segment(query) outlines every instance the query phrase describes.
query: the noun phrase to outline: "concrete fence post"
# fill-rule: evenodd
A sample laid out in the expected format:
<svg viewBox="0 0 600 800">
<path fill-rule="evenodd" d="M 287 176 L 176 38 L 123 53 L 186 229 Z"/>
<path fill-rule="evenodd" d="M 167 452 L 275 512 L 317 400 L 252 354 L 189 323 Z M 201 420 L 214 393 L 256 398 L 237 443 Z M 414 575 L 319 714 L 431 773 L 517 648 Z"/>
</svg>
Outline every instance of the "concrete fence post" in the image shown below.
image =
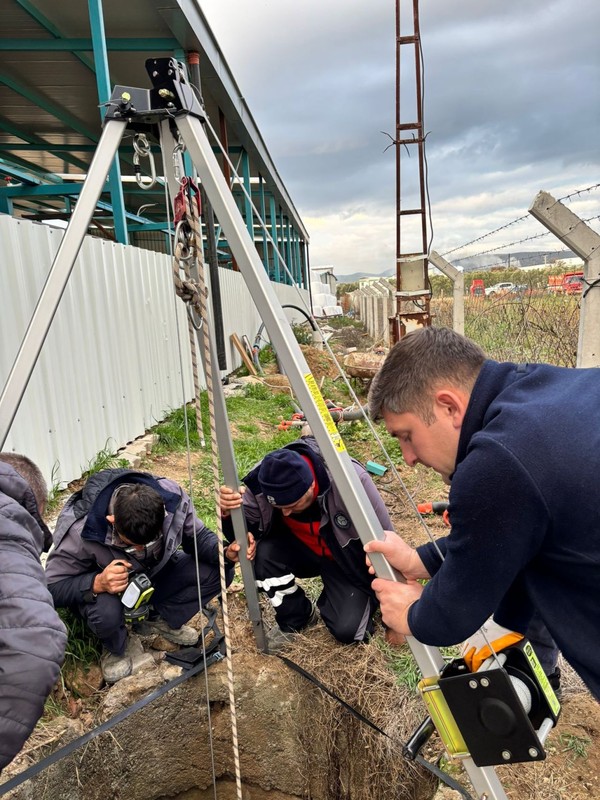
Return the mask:
<svg viewBox="0 0 600 800">
<path fill-rule="evenodd" d="M 464 275 L 462 271 L 451 264 L 435 251 L 431 251 L 428 261 L 453 281 L 453 329 L 460 334 L 464 334 Z"/>
<path fill-rule="evenodd" d="M 547 192 L 540 191 L 534 200 L 529 210 L 530 214 L 539 221 L 584 261 L 584 288 L 581 300 L 579 335 L 577 358 L 577 367 L 600 367 L 600 236 L 575 214 Z"/>
</svg>

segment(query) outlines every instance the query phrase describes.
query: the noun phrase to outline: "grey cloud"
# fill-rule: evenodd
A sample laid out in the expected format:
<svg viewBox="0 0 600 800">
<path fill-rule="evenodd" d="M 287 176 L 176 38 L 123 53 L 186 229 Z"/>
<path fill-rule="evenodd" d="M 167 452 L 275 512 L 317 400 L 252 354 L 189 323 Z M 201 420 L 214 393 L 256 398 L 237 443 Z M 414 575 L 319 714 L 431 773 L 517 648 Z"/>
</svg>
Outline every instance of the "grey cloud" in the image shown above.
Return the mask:
<svg viewBox="0 0 600 800">
<path fill-rule="evenodd" d="M 508 216 L 521 209 L 502 194 L 509 190 L 526 205 L 527 192 L 572 180 L 584 185 L 597 182 L 600 169 L 598 144 L 600 125 L 600 59 L 596 36 L 600 26 L 599 0 L 510 1 L 503 0 L 429 0 L 421 3 L 421 30 L 425 61 L 425 120 L 434 224 L 440 237 L 459 237 L 464 224 L 465 242 L 475 225 L 495 227 L 505 210 Z M 380 131 L 395 132 L 395 72 L 394 3 L 389 0 L 319 0 L 264 2 L 249 6 L 239 0 L 203 0 L 203 6 L 282 176 L 301 213 L 313 216 L 336 214 L 348 217 L 356 207 L 375 209 L 378 215 L 389 215 L 393 232 L 395 211 L 394 150 L 382 153 L 389 141 Z M 476 198 L 483 193 L 503 195 L 492 219 L 491 208 L 468 225 L 445 211 L 436 221 L 435 205 L 456 198 Z"/>
</svg>

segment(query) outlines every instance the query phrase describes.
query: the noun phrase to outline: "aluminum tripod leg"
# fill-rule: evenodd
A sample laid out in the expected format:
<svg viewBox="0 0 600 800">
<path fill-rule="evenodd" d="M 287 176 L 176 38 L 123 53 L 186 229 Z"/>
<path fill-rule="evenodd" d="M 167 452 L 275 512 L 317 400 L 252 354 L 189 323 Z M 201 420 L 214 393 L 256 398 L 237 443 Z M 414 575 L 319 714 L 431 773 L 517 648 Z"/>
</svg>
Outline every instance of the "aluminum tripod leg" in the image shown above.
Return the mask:
<svg viewBox="0 0 600 800">
<path fill-rule="evenodd" d="M 125 130 L 127 122 L 114 120 L 107 123 L 100 139 L 70 222 L 65 232 L 12 368 L 0 397 L 0 451 L 4 445 L 49 329 L 59 304 L 106 180 L 107 176 Z"/>
<path fill-rule="evenodd" d="M 219 457 L 226 485 L 238 491 L 239 481 L 224 394 L 220 378 L 217 348 L 212 321 L 214 311 L 210 307 L 210 293 L 206 298 L 209 318 L 203 321 L 207 328 L 210 351 L 210 358 L 215 374 L 212 381 L 216 436 L 218 445 Z M 242 508 L 233 510 L 231 515 L 236 542 L 240 545 L 239 560 L 249 616 L 258 648 L 266 653 L 268 649 L 262 618 L 260 604 L 252 562 L 247 559 L 247 527 Z M 165 176 L 171 197 L 171 204 L 180 188 L 175 178 L 173 160 L 169 161 L 168 154 L 174 152 L 175 142 L 170 129 L 169 121 L 165 120 L 160 124 L 160 136 Z M 202 340 L 202 331 L 197 331 L 198 348 L 200 353 L 205 376 L 207 372 L 205 353 Z M 180 174 L 183 175 L 183 161 L 179 153 Z M 191 276 L 196 280 L 197 274 Z"/>
<path fill-rule="evenodd" d="M 189 114 L 176 118 L 176 124 L 186 145 L 253 300 L 265 324 L 270 338 L 317 441 L 344 502 L 363 543 L 383 538 L 383 531 L 352 464 L 298 344 L 273 289 L 200 122 L 196 117 Z M 480 800 L 508 800 L 493 767 L 479 768 L 469 758 L 463 764 Z M 444 663 L 439 649 L 426 646 L 411 638 L 407 641 L 424 677 L 437 676 Z M 371 560 L 378 576 L 393 580 L 402 580 L 380 554 L 373 554 Z"/>
</svg>

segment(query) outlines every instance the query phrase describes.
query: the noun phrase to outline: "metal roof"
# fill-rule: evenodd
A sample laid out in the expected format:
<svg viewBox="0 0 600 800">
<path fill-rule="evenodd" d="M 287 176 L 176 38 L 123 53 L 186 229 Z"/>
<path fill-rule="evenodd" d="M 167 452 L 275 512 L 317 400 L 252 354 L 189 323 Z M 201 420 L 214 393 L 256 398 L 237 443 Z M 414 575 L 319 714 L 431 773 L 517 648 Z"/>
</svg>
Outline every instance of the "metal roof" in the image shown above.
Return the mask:
<svg viewBox="0 0 600 800">
<path fill-rule="evenodd" d="M 71 0 L 0 0 L 0 171 L 23 180 L 33 175 L 43 183 L 63 183 L 59 175 L 78 175 L 86 172 L 102 129 L 92 42 L 94 31 L 88 9 L 93 3 Z M 248 153 L 251 177 L 262 176 L 265 191 L 274 197 L 277 205 L 306 243 L 308 235 L 215 38 L 196 0 L 101 0 L 111 86 L 120 85 L 149 88 L 150 84 L 145 68 L 146 58 L 175 56 L 182 61 L 189 50 L 199 52 L 202 92 L 211 125 L 219 131 L 219 108 L 225 118 L 230 152 L 241 147 Z M 142 192 L 135 184 L 124 183 L 126 210 L 135 214 L 144 203 L 157 203 L 142 214 L 147 219 L 164 220 L 164 197 L 160 188 L 156 193 Z M 19 201 L 18 215 L 42 214 L 63 206 L 56 198 L 34 194 Z M 125 141 L 119 150 L 122 175 L 133 175 L 131 146 Z"/>
</svg>

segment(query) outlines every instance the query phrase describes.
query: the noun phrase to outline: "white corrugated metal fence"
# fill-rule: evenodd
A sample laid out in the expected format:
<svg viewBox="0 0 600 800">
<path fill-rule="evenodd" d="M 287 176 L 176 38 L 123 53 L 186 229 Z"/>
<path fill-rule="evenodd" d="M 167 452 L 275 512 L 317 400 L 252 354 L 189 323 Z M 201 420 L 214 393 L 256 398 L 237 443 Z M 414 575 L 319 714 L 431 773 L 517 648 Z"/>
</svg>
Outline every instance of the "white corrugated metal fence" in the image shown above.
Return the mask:
<svg viewBox="0 0 600 800">
<path fill-rule="evenodd" d="M 136 438 L 193 395 L 185 305 L 174 295 L 170 256 L 90 237 L 86 237 L 11 429 L 3 449 L 26 454 L 38 464 L 48 480 L 67 482 L 80 476 L 94 456 L 106 447 L 113 451 Z M 63 235 L 62 230 L 0 214 L 0 386 L 4 386 Z M 242 362 L 228 340 L 231 333 L 248 336 L 252 342 L 261 321 L 240 273 L 219 269 L 229 373 Z M 295 287 L 273 285 L 281 302 L 305 307 Z M 303 320 L 302 316 L 290 310 L 289 319 Z M 303 291 L 304 303 L 308 303 L 307 292 Z"/>
</svg>

